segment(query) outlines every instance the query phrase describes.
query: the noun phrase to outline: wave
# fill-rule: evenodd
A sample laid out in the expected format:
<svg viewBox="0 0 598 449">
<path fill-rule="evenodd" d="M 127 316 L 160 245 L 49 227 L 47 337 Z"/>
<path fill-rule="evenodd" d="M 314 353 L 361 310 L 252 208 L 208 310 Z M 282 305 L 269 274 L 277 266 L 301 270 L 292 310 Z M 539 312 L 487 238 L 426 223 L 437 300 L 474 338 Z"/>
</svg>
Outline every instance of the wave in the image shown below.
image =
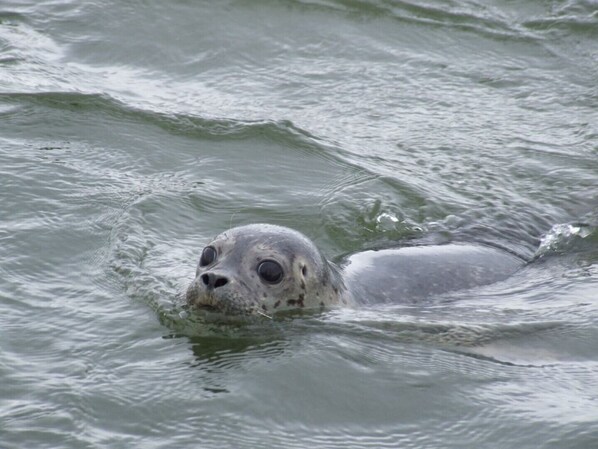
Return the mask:
<svg viewBox="0 0 598 449">
<path fill-rule="evenodd" d="M 587 32 L 588 28 L 595 31 L 595 22 L 585 19 L 583 14 L 564 20 L 560 18 L 551 16 L 549 11 L 546 17 L 539 16 L 529 20 L 529 16 L 522 13 L 522 18 L 518 21 L 516 12 L 475 2 L 416 2 L 412 1 L 366 0 L 357 1 L 351 0 L 299 0 L 295 2 L 307 7 L 325 9 L 344 13 L 353 16 L 376 18 L 385 18 L 411 24 L 432 27 L 446 27 L 467 32 L 472 32 L 486 37 L 499 39 L 534 40 L 542 39 L 541 33 L 535 33 L 550 27 L 551 23 L 565 24 L 569 23 L 573 24 L 571 30 Z M 589 9 L 585 16 L 590 16 Z"/>
<path fill-rule="evenodd" d="M 57 110 L 79 113 L 93 113 L 119 119 L 153 125 L 173 134 L 196 138 L 216 140 L 241 140 L 251 138 L 258 138 L 291 146 L 316 149 L 337 150 L 333 145 L 322 140 L 288 120 L 245 120 L 221 118 L 207 118 L 185 114 L 156 112 L 133 107 L 106 94 L 98 93 L 66 92 L 40 92 L 38 93 L 0 93 L 0 101 L 15 105 L 32 105 Z"/>
</svg>

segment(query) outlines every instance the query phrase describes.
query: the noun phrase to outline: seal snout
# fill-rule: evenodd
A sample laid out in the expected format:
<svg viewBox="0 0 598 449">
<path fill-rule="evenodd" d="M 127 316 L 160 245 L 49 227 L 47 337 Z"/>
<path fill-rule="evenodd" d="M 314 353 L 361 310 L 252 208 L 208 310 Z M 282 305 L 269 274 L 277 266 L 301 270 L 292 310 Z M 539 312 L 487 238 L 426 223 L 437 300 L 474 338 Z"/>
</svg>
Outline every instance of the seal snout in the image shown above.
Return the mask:
<svg viewBox="0 0 598 449">
<path fill-rule="evenodd" d="M 217 274 L 212 272 L 201 274 L 200 278 L 202 283 L 206 286 L 207 290 L 213 290 L 217 288 L 221 287 L 229 283 L 229 279 L 225 276 Z"/>
</svg>

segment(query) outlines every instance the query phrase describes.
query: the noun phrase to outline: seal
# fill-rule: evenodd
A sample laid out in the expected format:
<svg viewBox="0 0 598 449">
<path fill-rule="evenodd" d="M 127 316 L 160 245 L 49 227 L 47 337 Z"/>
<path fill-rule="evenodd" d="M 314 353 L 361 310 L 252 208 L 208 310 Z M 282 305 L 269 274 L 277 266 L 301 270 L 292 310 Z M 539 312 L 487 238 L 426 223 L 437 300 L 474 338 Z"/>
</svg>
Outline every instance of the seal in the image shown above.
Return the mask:
<svg viewBox="0 0 598 449">
<path fill-rule="evenodd" d="M 439 245 L 407 247 L 361 252 L 348 257 L 340 267 L 327 260 L 311 240 L 299 232 L 289 228 L 266 224 L 253 224 L 233 228 L 217 236 L 202 250 L 194 279 L 186 291 L 187 304 L 205 312 L 236 316 L 250 316 L 261 315 L 271 318 L 273 314 L 288 310 L 321 309 L 341 305 L 416 301 L 443 293 L 484 285 L 506 279 L 525 264 L 523 260 L 499 249 L 482 245 L 454 243 Z"/>
</svg>

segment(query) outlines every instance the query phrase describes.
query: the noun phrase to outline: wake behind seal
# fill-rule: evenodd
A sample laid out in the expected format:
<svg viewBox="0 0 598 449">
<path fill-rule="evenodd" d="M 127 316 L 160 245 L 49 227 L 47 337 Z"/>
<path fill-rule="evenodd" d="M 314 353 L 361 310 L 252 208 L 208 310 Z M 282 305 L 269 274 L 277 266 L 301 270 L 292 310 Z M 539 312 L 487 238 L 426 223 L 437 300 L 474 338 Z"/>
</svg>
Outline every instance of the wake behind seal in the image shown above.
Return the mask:
<svg viewBox="0 0 598 449">
<path fill-rule="evenodd" d="M 346 259 L 341 268 L 328 261 L 310 239 L 293 229 L 269 224 L 253 224 L 233 228 L 215 237 L 202 251 L 194 279 L 186 291 L 186 299 L 189 306 L 208 312 L 230 316 L 268 316 L 284 311 L 307 309 L 320 309 L 343 305 L 402 302 L 429 297 L 437 294 L 479 286 L 503 280 L 519 269 L 525 263 L 517 257 L 495 248 L 480 245 L 458 244 L 399 248 L 357 253 Z"/>
</svg>

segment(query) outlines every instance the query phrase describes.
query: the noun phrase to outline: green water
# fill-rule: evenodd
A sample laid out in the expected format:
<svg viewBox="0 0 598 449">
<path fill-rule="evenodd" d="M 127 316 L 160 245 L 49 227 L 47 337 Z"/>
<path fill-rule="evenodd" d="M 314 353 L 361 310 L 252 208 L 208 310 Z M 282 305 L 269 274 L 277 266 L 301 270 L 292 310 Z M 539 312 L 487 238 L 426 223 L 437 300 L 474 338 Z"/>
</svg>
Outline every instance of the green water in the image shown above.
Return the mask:
<svg viewBox="0 0 598 449">
<path fill-rule="evenodd" d="M 595 1 L 281 1 L 224 2 L 3 1 L 0 10 L 0 448 L 262 448 L 271 447 L 364 448 L 595 448 L 598 444 L 598 9 Z M 182 314 L 178 299 L 193 277 L 202 246 L 227 227 L 256 222 L 288 225 L 308 235 L 334 261 L 364 249 L 448 242 L 477 242 L 502 248 L 531 261 L 523 270 L 501 283 L 416 304 L 336 310 L 319 315 L 230 326 L 197 322 Z"/>
</svg>

